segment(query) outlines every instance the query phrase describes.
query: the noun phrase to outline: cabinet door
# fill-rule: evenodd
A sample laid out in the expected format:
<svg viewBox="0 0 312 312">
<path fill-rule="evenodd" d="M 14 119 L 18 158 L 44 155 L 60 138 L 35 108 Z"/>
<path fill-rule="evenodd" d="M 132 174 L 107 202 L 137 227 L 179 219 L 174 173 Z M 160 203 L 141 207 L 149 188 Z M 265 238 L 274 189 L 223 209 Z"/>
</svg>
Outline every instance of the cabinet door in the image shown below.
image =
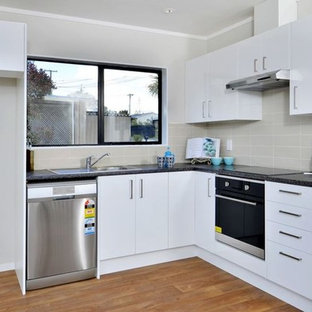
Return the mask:
<svg viewBox="0 0 312 312">
<path fill-rule="evenodd" d="M 290 114 L 292 115 L 312 113 L 312 104 L 311 106 L 312 90 L 311 86 L 312 78 L 312 59 L 311 55 L 312 45 L 312 18 L 300 20 L 291 24 L 291 70 L 290 93 Z"/>
<path fill-rule="evenodd" d="M 238 64 L 237 60 L 238 56 L 238 45 L 233 45 L 216 51 L 210 54 L 210 59 L 211 63 L 210 70 L 209 88 L 210 92 L 210 100 L 208 104 L 208 116 L 210 121 L 227 120 L 235 119 L 237 116 L 237 110 L 238 104 L 237 91 L 229 90 L 226 89 L 226 84 L 229 82 L 238 78 Z"/>
<path fill-rule="evenodd" d="M 135 254 L 135 200 L 134 195 L 135 179 L 135 175 L 120 175 L 116 176 L 98 177 L 98 208 L 99 250 L 99 254 L 100 260 Z"/>
<path fill-rule="evenodd" d="M 144 174 L 136 176 L 136 253 L 140 253 L 154 251 L 168 248 L 168 173 L 156 173 L 152 174 Z"/>
<path fill-rule="evenodd" d="M 264 33 L 262 36 L 263 45 L 262 43 L 262 59 L 260 60 L 261 72 L 268 72 L 280 69 L 290 69 L 290 26 L 288 23 L 287 25 L 280 27 Z"/>
<path fill-rule="evenodd" d="M 25 69 L 25 25 L 20 23 L 15 23 L 0 21 L 0 42 L 2 43 L 0 47 L 0 75 L 5 77 L 6 76 L 11 76 L 8 72 L 23 72 Z"/>
<path fill-rule="evenodd" d="M 194 172 L 173 172 L 169 174 L 169 248 L 185 246 L 194 244 L 194 189 L 195 191 L 194 182 Z"/>
<path fill-rule="evenodd" d="M 243 78 L 256 75 L 262 73 L 262 36 L 258 35 L 247 39 L 239 43 L 238 44 L 238 58 L 239 78 Z"/>
<path fill-rule="evenodd" d="M 208 118 L 208 79 L 209 59 L 209 55 L 207 54 L 187 62 L 185 70 L 185 114 L 186 122 L 194 123 L 199 122 L 205 122 Z"/>
<path fill-rule="evenodd" d="M 195 243 L 200 247 L 207 250 L 207 251 L 214 252 L 215 240 L 215 174 L 196 172 L 195 175 Z"/>
</svg>

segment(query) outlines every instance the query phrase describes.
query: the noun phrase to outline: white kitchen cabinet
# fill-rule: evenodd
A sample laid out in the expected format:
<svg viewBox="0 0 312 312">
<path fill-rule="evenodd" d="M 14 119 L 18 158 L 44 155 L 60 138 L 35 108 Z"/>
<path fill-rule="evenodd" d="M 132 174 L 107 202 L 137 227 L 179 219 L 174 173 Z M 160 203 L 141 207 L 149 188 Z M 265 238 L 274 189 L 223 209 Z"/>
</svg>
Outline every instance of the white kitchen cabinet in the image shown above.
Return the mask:
<svg viewBox="0 0 312 312">
<path fill-rule="evenodd" d="M 195 244 L 200 247 L 210 252 L 214 252 L 215 248 L 215 175 L 210 173 L 195 172 Z"/>
<path fill-rule="evenodd" d="M 310 17 L 295 22 L 291 24 L 291 57 L 290 90 L 290 115 L 308 114 L 312 113 L 312 107 L 311 103 L 312 91 L 311 85 L 312 79 L 312 59 L 311 55 L 312 45 L 312 18 Z"/>
<path fill-rule="evenodd" d="M 285 25 L 247 39 L 237 44 L 239 50 L 238 57 L 239 79 L 280 69 L 290 69 L 290 54 L 289 50 L 290 42 L 290 25 Z"/>
<path fill-rule="evenodd" d="M 208 112 L 209 90 L 208 80 L 209 70 L 209 54 L 204 55 L 186 62 L 185 73 L 185 114 L 186 122 L 190 123 L 205 122 L 209 120 Z"/>
<path fill-rule="evenodd" d="M 0 50 L 0 76 L 5 77 L 22 78 L 24 72 L 26 63 L 25 60 L 25 49 L 26 41 L 25 43 L 26 33 L 26 25 L 21 23 L 14 23 L 10 22 L 0 21 L 0 43 L 1 41 Z"/>
<path fill-rule="evenodd" d="M 98 182 L 98 227 L 99 231 L 98 235 L 100 252 L 99 256 L 101 260 L 135 254 L 135 196 L 134 192 L 135 182 L 135 175 L 119 175 L 117 176 L 98 177 Z"/>
<path fill-rule="evenodd" d="M 186 79 L 185 83 L 186 95 L 186 122 L 192 123 L 199 122 L 211 122 L 233 120 L 262 120 L 262 95 L 258 92 L 248 92 L 228 90 L 226 88 L 227 83 L 238 78 L 238 45 L 232 45 L 195 59 L 186 63 Z"/>
<path fill-rule="evenodd" d="M 151 174 L 108 176 L 98 178 L 98 202 L 99 256 L 101 260 L 119 257 L 168 248 L 168 173 L 155 173 Z"/>
<path fill-rule="evenodd" d="M 195 179 L 194 172 L 190 171 L 184 171 L 182 172 L 173 172 L 169 173 L 169 248 L 180 247 L 194 244 L 194 211 L 195 193 L 194 195 L 195 187 Z"/>
<path fill-rule="evenodd" d="M 312 232 L 312 207 L 309 205 L 311 196 L 312 188 L 286 184 L 270 182 L 266 182 L 265 187 L 266 201 L 265 199 L 266 231 L 266 249 L 267 271 L 267 278 L 276 283 L 312 300 L 312 292 L 310 287 L 312 276 L 312 250 L 311 246 Z"/>
<path fill-rule="evenodd" d="M 147 174 L 136 175 L 136 253 L 141 253 L 164 249 L 168 248 L 168 173 L 155 173 Z"/>
</svg>

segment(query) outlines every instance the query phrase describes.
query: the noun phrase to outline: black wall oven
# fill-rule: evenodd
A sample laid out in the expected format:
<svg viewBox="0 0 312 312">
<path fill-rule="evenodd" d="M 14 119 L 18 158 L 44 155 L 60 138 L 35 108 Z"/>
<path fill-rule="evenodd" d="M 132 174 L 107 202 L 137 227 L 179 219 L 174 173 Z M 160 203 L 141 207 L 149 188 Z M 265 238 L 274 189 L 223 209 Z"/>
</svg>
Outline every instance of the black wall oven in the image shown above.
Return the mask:
<svg viewBox="0 0 312 312">
<path fill-rule="evenodd" d="M 230 178 L 223 176 L 216 176 L 216 208 L 215 231 L 215 239 L 262 259 L 265 259 L 264 248 L 264 232 L 264 182 L 237 178 Z"/>
</svg>

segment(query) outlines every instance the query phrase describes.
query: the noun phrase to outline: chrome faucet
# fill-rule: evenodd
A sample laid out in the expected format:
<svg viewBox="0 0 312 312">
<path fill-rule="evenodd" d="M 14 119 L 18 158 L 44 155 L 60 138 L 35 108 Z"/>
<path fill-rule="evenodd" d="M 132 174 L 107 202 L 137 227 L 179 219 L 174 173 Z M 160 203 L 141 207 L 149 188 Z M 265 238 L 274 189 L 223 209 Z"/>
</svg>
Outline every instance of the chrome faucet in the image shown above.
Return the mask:
<svg viewBox="0 0 312 312">
<path fill-rule="evenodd" d="M 90 156 L 86 158 L 86 169 L 90 169 L 98 162 L 103 158 L 106 156 L 110 156 L 110 153 L 105 153 L 92 163 L 92 157 L 94 156 Z"/>
</svg>

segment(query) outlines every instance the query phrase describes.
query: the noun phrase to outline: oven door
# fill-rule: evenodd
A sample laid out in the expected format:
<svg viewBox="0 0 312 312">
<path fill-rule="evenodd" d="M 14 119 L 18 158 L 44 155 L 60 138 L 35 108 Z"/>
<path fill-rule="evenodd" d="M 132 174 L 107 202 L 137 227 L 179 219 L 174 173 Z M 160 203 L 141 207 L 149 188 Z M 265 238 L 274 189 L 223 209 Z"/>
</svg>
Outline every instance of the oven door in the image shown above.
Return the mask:
<svg viewBox="0 0 312 312">
<path fill-rule="evenodd" d="M 258 257 L 264 259 L 264 206 L 262 202 L 255 202 L 238 198 L 216 194 L 216 213 L 215 234 L 216 240 L 220 241 Z"/>
</svg>

